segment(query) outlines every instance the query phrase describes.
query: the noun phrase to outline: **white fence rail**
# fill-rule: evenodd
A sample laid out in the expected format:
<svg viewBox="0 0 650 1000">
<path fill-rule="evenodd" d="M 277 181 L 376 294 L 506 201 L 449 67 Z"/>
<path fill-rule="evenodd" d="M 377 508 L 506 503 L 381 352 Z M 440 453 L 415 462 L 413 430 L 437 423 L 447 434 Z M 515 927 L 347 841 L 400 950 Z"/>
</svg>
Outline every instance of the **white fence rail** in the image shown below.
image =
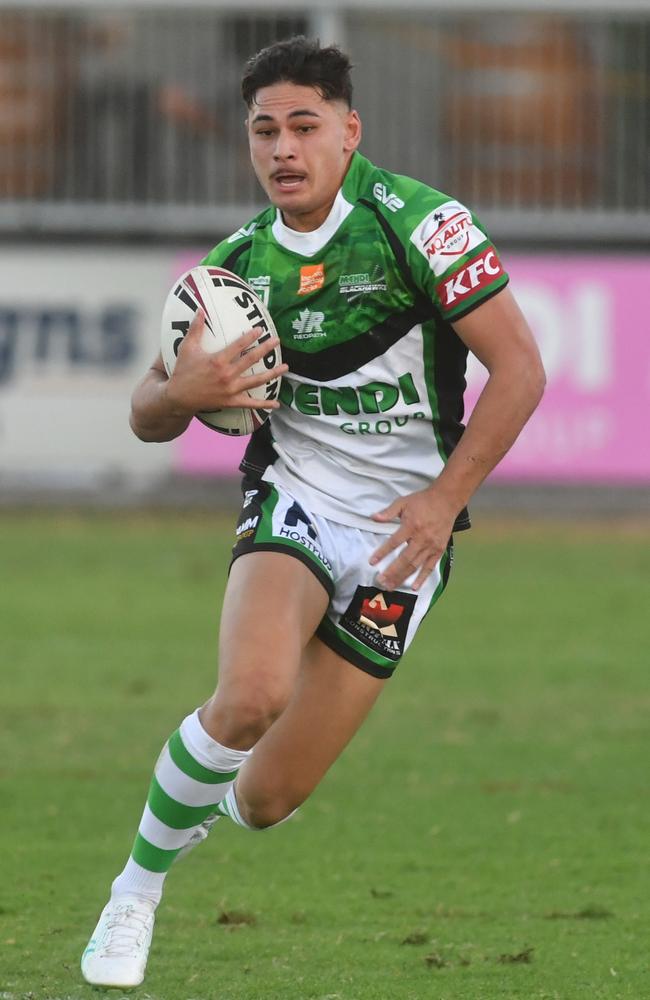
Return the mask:
<svg viewBox="0 0 650 1000">
<path fill-rule="evenodd" d="M 163 3 L 4 3 L 0 2 L 0 229 L 6 233 L 52 232 L 214 235 L 236 228 L 264 202 L 248 167 L 239 80 L 242 63 L 252 52 L 278 38 L 301 31 L 341 42 L 355 62 L 356 101 L 365 124 L 364 152 L 389 168 L 418 177 L 473 204 L 498 238 L 590 240 L 635 244 L 650 239 L 650 3 L 645 0 L 608 2 L 566 0 L 415 2 L 397 12 L 384 3 L 329 4 L 327 10 L 285 1 L 270 14 L 267 7 L 221 2 Z"/>
</svg>

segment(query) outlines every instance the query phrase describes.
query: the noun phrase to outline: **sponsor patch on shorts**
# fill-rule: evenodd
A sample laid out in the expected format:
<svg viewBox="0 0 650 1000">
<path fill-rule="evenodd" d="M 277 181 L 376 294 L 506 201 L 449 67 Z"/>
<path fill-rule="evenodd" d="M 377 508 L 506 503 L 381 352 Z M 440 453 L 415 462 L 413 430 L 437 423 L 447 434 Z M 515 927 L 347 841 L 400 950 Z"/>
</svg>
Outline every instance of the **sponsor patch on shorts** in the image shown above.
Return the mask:
<svg viewBox="0 0 650 1000">
<path fill-rule="evenodd" d="M 378 655 L 397 662 L 404 653 L 406 637 L 410 620 L 417 601 L 417 595 L 398 591 L 382 591 L 376 587 L 358 586 L 347 609 L 341 616 L 338 625 L 343 629 Z"/>
<path fill-rule="evenodd" d="M 237 543 L 254 536 L 257 528 L 260 522 L 261 512 L 259 497 L 259 490 L 249 490 L 245 492 L 241 511 L 237 523 L 235 531 Z"/>
<path fill-rule="evenodd" d="M 256 489 L 247 489 L 244 493 L 243 505 L 236 527 L 236 540 L 232 551 L 233 560 L 246 553 L 256 551 L 272 551 L 285 553 L 296 557 L 311 569 L 330 595 L 333 591 L 332 562 L 325 553 L 314 518 L 309 515 L 298 502 L 263 480 Z"/>
</svg>

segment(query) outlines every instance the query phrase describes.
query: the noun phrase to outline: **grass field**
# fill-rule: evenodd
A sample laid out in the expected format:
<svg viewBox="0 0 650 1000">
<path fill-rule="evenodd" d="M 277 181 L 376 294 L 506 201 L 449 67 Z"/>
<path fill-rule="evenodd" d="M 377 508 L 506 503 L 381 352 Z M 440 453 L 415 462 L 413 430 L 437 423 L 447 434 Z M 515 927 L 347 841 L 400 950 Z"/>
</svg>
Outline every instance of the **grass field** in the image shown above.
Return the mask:
<svg viewBox="0 0 650 1000">
<path fill-rule="evenodd" d="M 207 842 L 173 870 L 161 909 L 145 986 L 131 994 L 140 1000 L 451 1000 L 650 999 L 650 787 L 649 783 L 650 527 L 623 523 L 501 525 L 488 520 L 460 539 L 451 584 L 361 733 L 294 821 L 267 834 L 249 834 L 222 821 Z M 179 720 L 211 691 L 215 669 L 213 652 L 232 520 L 202 516 L 4 516 L 0 518 L 3 581 L 0 621 L 3 714 L 1 784 L 0 1000 L 92 1000 L 98 993 L 82 983 L 77 964 L 110 882 L 129 851 L 158 749 Z"/>
</svg>

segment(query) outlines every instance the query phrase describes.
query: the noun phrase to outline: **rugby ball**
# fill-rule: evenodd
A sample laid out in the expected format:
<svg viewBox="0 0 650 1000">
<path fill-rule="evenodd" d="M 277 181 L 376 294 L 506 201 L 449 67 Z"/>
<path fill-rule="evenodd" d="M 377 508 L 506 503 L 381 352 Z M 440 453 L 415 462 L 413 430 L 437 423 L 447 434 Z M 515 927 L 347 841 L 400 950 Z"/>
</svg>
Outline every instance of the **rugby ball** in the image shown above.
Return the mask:
<svg viewBox="0 0 650 1000">
<path fill-rule="evenodd" d="M 274 323 L 265 305 L 253 289 L 239 276 L 221 267 L 198 265 L 181 276 L 168 294 L 163 310 L 161 328 L 161 354 L 167 375 L 171 376 L 174 370 L 179 348 L 199 307 L 206 314 L 202 345 L 207 352 L 220 351 L 253 327 L 260 327 L 260 335 L 250 349 L 262 344 L 276 334 Z M 198 413 L 197 418 L 213 430 L 230 435 L 244 435 L 252 433 L 268 419 L 270 411 L 262 409 L 226 408 L 220 410 Z M 282 362 L 280 349 L 277 345 L 246 371 L 244 375 L 260 375 L 270 371 Z M 249 397 L 260 400 L 274 400 L 278 397 L 281 379 L 275 378 L 258 387 L 248 390 Z"/>
</svg>

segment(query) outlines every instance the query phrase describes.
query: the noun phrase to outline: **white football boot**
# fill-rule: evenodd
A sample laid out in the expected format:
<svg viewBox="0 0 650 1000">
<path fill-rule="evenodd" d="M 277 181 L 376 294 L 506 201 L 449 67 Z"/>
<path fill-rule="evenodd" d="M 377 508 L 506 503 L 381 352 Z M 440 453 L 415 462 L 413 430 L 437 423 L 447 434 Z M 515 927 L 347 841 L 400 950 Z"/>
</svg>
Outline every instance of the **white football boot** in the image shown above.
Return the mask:
<svg viewBox="0 0 650 1000">
<path fill-rule="evenodd" d="M 120 894 L 109 901 L 102 912 L 97 925 L 81 958 L 81 972 L 89 984 L 110 987 L 134 987 L 140 985 L 144 977 L 155 919 L 155 904 L 146 898 L 129 894 Z"/>
</svg>

